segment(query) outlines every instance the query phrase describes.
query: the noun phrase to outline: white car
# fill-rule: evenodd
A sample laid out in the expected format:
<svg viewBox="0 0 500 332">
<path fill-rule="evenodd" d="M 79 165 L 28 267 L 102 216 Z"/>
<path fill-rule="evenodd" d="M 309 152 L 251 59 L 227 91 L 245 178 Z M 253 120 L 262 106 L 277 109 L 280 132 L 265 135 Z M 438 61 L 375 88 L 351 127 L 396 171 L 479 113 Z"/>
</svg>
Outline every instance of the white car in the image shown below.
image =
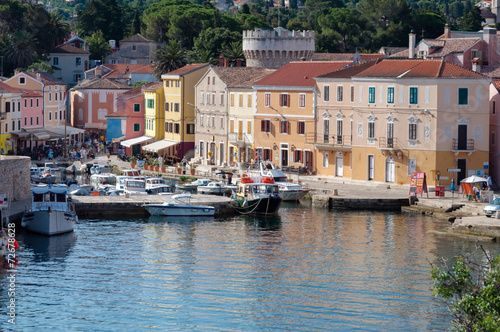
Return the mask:
<svg viewBox="0 0 500 332">
<path fill-rule="evenodd" d="M 492 202 L 484 207 L 483 213 L 486 217 L 490 217 L 495 215 L 498 210 L 499 212 L 500 208 L 500 197 L 496 197 Z"/>
</svg>

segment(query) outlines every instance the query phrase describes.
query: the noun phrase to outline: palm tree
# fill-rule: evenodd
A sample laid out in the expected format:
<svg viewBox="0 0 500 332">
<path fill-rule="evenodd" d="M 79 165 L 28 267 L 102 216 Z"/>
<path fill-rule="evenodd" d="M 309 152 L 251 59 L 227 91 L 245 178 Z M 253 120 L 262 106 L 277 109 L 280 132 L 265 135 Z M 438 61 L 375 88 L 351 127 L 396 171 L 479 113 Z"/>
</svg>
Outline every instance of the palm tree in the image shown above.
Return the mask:
<svg viewBox="0 0 500 332">
<path fill-rule="evenodd" d="M 59 14 L 51 11 L 50 15 L 47 28 L 50 36 L 53 41 L 52 48 L 63 43 L 71 32 L 69 24 L 63 21 L 63 17 Z"/>
<path fill-rule="evenodd" d="M 33 37 L 25 30 L 19 30 L 14 36 L 10 35 L 4 42 L 4 46 L 3 50 L 6 61 L 10 63 L 13 68 L 26 68 L 33 63 L 36 58 L 36 55 Z"/>
<path fill-rule="evenodd" d="M 227 59 L 229 60 L 229 62 L 230 66 L 234 66 L 236 64 L 237 60 L 243 60 L 244 58 L 241 41 L 236 41 L 238 42 L 233 42 L 228 46 L 224 47 L 222 51 L 223 56 Z"/>
<path fill-rule="evenodd" d="M 155 51 L 153 65 L 155 68 L 153 74 L 158 81 L 162 80 L 161 79 L 161 75 L 165 73 L 169 72 L 182 67 L 188 63 L 187 49 L 181 48 L 179 43 L 175 40 L 171 40 L 167 45 L 162 47 Z"/>
<path fill-rule="evenodd" d="M 203 49 L 201 50 L 197 50 L 193 51 L 189 54 L 190 60 L 190 62 L 195 63 L 204 63 L 217 64 L 218 59 L 214 57 L 213 53 L 209 50 Z"/>
</svg>

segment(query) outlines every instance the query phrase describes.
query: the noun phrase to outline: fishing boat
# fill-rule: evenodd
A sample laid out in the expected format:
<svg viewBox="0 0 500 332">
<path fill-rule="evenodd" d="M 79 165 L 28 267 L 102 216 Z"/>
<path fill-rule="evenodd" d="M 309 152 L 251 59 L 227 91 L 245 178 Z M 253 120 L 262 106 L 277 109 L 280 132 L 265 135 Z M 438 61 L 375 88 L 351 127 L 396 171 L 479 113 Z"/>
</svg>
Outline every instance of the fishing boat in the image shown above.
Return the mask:
<svg viewBox="0 0 500 332">
<path fill-rule="evenodd" d="M 233 205 L 236 211 L 241 214 L 257 214 L 272 215 L 277 214 L 282 202 L 282 198 L 279 194 L 279 188 L 277 184 L 270 181 L 273 179 L 262 182 L 257 182 L 249 178 L 243 178 L 237 187 L 237 191 L 232 195 L 233 201 Z"/>
<path fill-rule="evenodd" d="M 152 215 L 157 216 L 213 216 L 215 213 L 215 208 L 212 206 L 201 205 L 197 205 L 191 204 L 191 193 L 175 194 L 168 200 L 162 204 L 148 204 L 144 205 L 145 209 Z"/>
<path fill-rule="evenodd" d="M 298 201 L 306 195 L 310 191 L 303 188 L 300 184 L 289 182 L 287 176 L 280 170 L 275 168 L 273 164 L 269 162 L 260 162 L 258 171 L 249 171 L 248 174 L 251 177 L 272 178 L 279 188 L 280 195 L 284 201 Z"/>
<path fill-rule="evenodd" d="M 46 186 L 32 187 L 32 200 L 31 209 L 23 214 L 21 226 L 32 232 L 48 235 L 54 235 L 66 233 L 73 231 L 74 224 L 78 218 L 73 206 L 68 202 L 67 186 L 61 185 L 50 185 Z"/>
</svg>

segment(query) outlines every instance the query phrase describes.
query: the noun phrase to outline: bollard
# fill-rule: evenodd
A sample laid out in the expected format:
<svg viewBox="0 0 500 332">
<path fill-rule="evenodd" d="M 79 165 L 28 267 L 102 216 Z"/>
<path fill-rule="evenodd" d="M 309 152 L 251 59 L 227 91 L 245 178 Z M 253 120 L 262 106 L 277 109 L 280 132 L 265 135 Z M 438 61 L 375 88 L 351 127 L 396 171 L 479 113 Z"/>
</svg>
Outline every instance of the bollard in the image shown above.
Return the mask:
<svg viewBox="0 0 500 332">
<path fill-rule="evenodd" d="M 500 219 L 500 210 L 498 211 L 496 211 L 495 219 L 496 217 L 496 219 Z"/>
</svg>

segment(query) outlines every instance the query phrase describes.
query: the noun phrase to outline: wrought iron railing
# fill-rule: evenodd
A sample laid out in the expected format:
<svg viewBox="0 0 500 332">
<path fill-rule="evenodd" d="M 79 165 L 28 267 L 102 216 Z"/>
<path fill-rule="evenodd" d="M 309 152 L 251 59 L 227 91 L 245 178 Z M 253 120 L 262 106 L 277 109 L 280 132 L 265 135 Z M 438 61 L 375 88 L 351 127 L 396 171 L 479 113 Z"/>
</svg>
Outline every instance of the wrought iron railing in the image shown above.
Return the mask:
<svg viewBox="0 0 500 332">
<path fill-rule="evenodd" d="M 474 139 L 453 139 L 452 142 L 452 150 L 459 151 L 465 151 L 474 150 Z"/>
</svg>

